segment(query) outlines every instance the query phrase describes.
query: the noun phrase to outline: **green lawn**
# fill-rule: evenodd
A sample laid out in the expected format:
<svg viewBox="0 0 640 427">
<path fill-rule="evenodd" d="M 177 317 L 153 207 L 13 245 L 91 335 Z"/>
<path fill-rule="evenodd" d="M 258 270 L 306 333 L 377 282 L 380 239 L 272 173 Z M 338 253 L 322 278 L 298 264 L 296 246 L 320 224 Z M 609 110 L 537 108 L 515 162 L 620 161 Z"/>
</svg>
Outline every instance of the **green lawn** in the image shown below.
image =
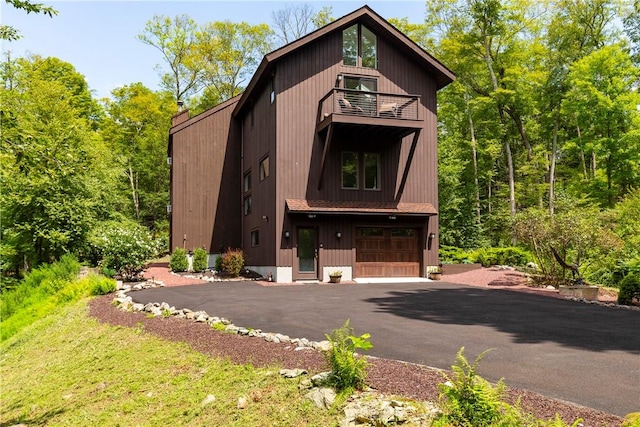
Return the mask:
<svg viewBox="0 0 640 427">
<path fill-rule="evenodd" d="M 2 359 L 0 367 L 1 389 L 0 424 L 116 426 L 174 425 L 239 426 L 316 426 L 337 425 L 341 415 L 318 409 L 303 397 L 304 392 L 298 390 L 298 380 L 285 380 L 278 375 L 279 367 L 258 369 L 248 365 L 240 366 L 195 352 L 185 345 L 161 340 L 146 333 L 142 328 L 134 329 L 104 325 L 89 317 L 86 299 L 63 308 L 25 328 L 1 344 Z M 245 397 L 249 403 L 245 409 L 237 409 L 239 397 Z M 212 403 L 202 404 L 210 394 L 216 397 Z"/>
</svg>

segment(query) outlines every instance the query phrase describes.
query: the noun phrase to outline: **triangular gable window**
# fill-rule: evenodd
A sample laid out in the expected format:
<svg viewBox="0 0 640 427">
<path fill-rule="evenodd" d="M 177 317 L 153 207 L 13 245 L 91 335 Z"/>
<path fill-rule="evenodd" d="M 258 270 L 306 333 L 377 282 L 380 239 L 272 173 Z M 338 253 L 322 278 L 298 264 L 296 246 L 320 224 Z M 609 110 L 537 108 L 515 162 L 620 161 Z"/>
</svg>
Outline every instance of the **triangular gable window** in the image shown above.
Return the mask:
<svg viewBox="0 0 640 427">
<path fill-rule="evenodd" d="M 363 25 L 359 24 L 355 24 L 343 30 L 343 64 L 345 65 L 369 68 L 377 68 L 377 42 L 376 35 Z"/>
</svg>

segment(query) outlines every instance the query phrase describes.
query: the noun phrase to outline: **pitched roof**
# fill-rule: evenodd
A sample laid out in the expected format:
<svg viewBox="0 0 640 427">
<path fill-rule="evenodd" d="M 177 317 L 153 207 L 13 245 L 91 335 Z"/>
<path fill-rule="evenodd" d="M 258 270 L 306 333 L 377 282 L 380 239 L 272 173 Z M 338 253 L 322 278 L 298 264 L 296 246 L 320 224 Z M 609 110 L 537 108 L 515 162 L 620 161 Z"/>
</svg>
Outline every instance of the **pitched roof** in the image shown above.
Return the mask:
<svg viewBox="0 0 640 427">
<path fill-rule="evenodd" d="M 246 103 L 252 96 L 254 90 L 263 86 L 270 77 L 277 61 L 281 58 L 306 45 L 331 33 L 348 27 L 357 21 L 365 24 L 373 31 L 379 35 L 383 35 L 409 57 L 413 58 L 424 65 L 435 77 L 437 89 L 441 89 L 455 80 L 455 74 L 414 42 L 408 37 L 375 12 L 369 6 L 365 5 L 357 10 L 338 19 L 325 26 L 310 33 L 280 48 L 265 55 L 257 70 L 254 74 L 234 111 L 234 115 L 240 114 Z"/>
<path fill-rule="evenodd" d="M 322 214 L 363 215 L 363 214 L 384 215 L 415 216 L 425 216 L 436 215 L 437 211 L 431 203 L 407 203 L 385 202 L 359 201 L 340 201 L 318 200 L 292 199 L 286 199 L 287 210 L 291 213 Z"/>
</svg>

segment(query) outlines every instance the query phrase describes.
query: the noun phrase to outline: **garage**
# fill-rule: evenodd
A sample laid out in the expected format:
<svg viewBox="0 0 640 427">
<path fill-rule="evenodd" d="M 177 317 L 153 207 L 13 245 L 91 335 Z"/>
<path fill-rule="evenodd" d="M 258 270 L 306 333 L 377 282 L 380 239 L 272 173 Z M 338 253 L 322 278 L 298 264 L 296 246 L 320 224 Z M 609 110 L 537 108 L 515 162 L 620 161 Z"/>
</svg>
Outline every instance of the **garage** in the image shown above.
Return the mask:
<svg viewBox="0 0 640 427">
<path fill-rule="evenodd" d="M 355 245 L 356 249 L 356 260 L 355 277 L 420 277 L 420 254 L 418 229 L 412 228 L 358 227 L 356 231 Z"/>
</svg>

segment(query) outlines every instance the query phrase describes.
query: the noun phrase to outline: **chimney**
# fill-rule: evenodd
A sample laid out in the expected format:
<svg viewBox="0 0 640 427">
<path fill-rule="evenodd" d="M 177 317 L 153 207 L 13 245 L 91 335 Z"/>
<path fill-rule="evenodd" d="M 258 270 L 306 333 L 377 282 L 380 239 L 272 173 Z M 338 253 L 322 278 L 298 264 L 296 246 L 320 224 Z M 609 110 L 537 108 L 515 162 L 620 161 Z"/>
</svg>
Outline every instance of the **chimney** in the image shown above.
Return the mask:
<svg viewBox="0 0 640 427">
<path fill-rule="evenodd" d="M 184 102 L 180 100 L 177 103 L 178 107 L 178 111 L 172 118 L 172 127 L 174 127 L 188 120 L 189 118 L 188 109 L 184 109 L 183 106 L 184 106 Z"/>
</svg>

